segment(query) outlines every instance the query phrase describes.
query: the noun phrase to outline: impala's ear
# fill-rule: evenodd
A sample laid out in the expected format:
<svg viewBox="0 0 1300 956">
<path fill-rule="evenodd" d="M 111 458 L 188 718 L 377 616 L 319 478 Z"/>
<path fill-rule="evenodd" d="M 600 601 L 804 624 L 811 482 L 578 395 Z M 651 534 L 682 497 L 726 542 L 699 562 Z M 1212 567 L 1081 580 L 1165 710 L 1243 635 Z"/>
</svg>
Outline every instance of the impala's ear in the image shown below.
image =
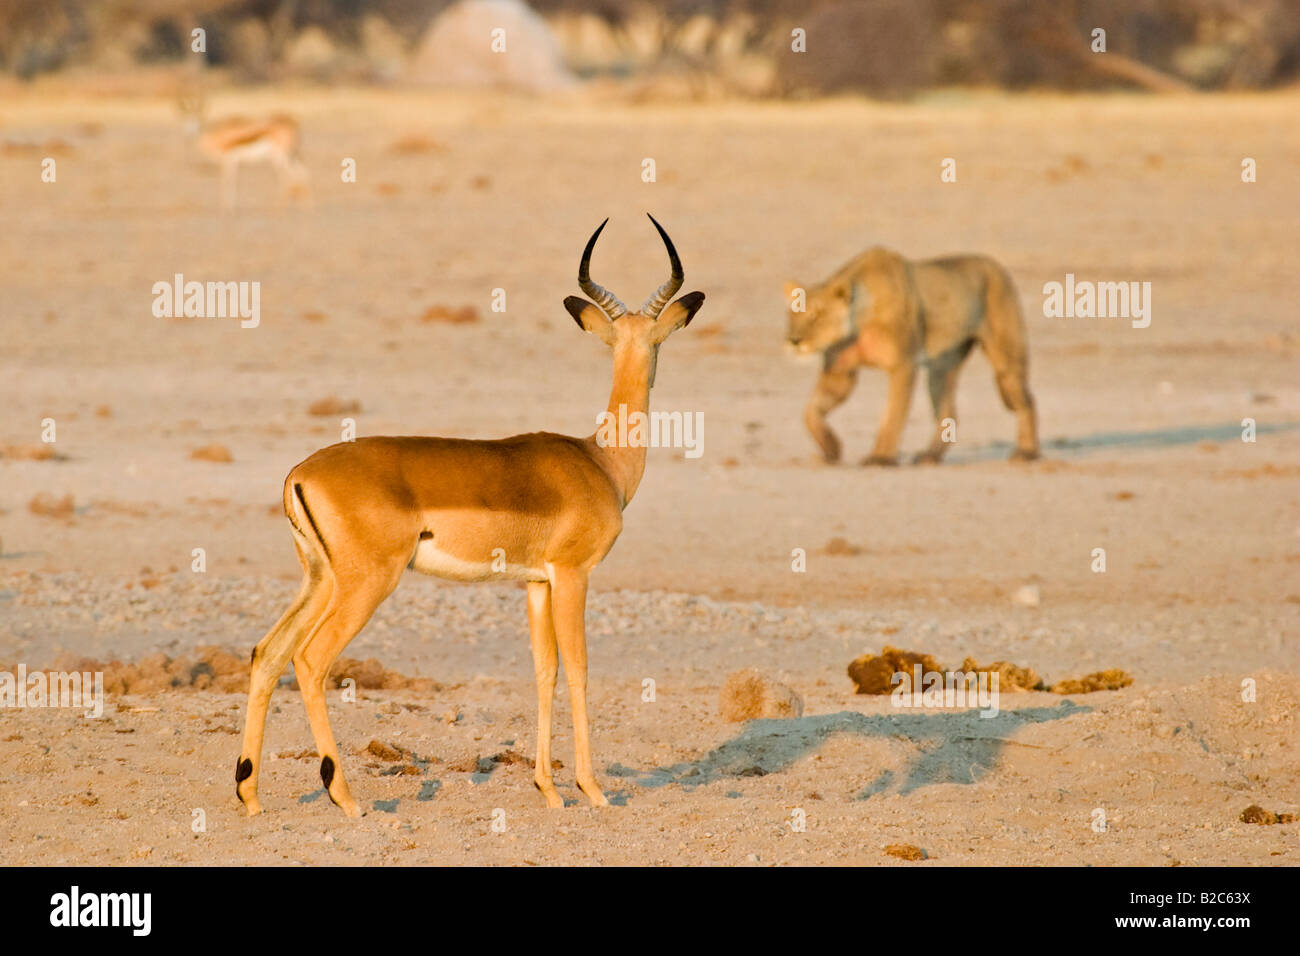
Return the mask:
<svg viewBox="0 0 1300 956">
<path fill-rule="evenodd" d="M 665 340 L 675 329 L 687 327 L 706 299 L 704 293 L 695 291 L 681 297 L 669 305 L 656 321 L 652 337 L 652 344 L 658 344 Z"/>
<path fill-rule="evenodd" d="M 581 297 L 569 296 L 564 299 L 565 308 L 584 331 L 594 333 L 607 344 L 612 346 L 614 339 L 613 324 L 606 314 L 595 304 Z"/>
</svg>

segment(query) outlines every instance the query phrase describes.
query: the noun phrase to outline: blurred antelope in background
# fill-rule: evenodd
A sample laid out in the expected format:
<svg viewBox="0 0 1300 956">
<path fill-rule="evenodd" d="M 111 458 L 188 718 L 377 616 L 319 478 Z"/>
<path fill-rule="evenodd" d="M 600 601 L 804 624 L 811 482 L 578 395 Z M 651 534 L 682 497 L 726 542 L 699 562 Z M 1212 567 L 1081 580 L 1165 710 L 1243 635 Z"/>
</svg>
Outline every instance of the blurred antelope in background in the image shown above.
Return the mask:
<svg viewBox="0 0 1300 956">
<path fill-rule="evenodd" d="M 424 437 L 368 437 L 323 448 L 290 471 L 283 488 L 283 504 L 305 576 L 298 598 L 253 651 L 244 741 L 236 772 L 236 792 L 250 816 L 259 812 L 258 777 L 268 705 L 278 678 L 292 659 L 321 760 L 321 778 L 332 801 L 352 817 L 361 812 L 345 780 L 326 709 L 325 682 L 336 658 L 394 589 L 406 569 L 459 581 L 524 580 L 538 697 L 538 735 L 534 781 L 550 808 L 564 807 L 551 775 L 551 715 L 559 658 L 563 659 L 572 708 L 577 784 L 593 805 L 608 805 L 592 767 L 588 729 L 585 612 L 589 574 L 609 551 L 623 528 L 622 514 L 641 482 L 647 454 L 645 441 L 585 439 L 541 431 L 493 441 Z M 659 347 L 672 332 L 689 324 L 705 298 L 697 291 L 670 302 L 683 283 L 683 268 L 668 234 L 651 218 L 668 250 L 671 277 L 635 312 L 589 278 L 590 257 L 604 222 L 589 239 L 579 265 L 578 284 L 591 300 L 570 296 L 563 304 L 580 328 L 597 336 L 613 352 L 613 384 L 608 405 L 611 415 L 647 414 Z"/>
<path fill-rule="evenodd" d="M 201 95 L 181 96 L 179 103 L 185 122 L 186 133 L 196 141 L 200 153 L 219 165 L 221 180 L 221 203 L 224 208 L 233 208 L 236 202 L 238 168 L 242 164 L 268 164 L 274 169 L 287 197 L 307 196 L 307 171 L 299 156 L 300 135 L 297 122 L 291 116 L 280 114 L 258 120 L 230 116 L 213 122 L 205 120 L 206 98 Z"/>
</svg>

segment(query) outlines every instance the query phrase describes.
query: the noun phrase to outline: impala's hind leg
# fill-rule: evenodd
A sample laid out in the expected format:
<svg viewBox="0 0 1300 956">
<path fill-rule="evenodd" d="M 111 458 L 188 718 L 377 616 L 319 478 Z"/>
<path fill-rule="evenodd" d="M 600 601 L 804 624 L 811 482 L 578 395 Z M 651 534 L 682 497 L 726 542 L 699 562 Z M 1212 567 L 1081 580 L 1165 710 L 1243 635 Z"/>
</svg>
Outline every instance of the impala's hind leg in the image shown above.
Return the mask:
<svg viewBox="0 0 1300 956">
<path fill-rule="evenodd" d="M 549 583 L 529 581 L 527 585 L 527 601 L 530 636 L 535 667 L 538 700 L 537 743 L 535 774 L 535 784 L 546 800 L 549 808 L 563 808 L 563 801 L 555 787 L 552 774 L 551 758 L 552 710 L 558 669 L 557 640 L 551 603 L 551 588 Z"/>
<path fill-rule="evenodd" d="M 364 626 L 380 603 L 395 589 L 406 563 L 405 557 L 387 566 L 360 568 L 341 576 L 337 574 L 329 605 L 313 632 L 293 655 L 294 667 L 319 754 L 322 759 L 320 770 L 322 781 L 331 800 L 350 817 L 361 816 L 361 811 L 351 794 L 341 768 L 340 758 L 326 709 L 325 685 L 331 666 L 343 649 Z"/>
<path fill-rule="evenodd" d="M 311 566 L 300 545 L 299 552 L 305 571 L 305 577 L 299 595 L 280 620 L 254 649 L 250 671 L 249 695 L 242 748 L 236 771 L 236 793 L 250 816 L 260 812 L 260 803 L 257 796 L 260 763 L 267 712 L 272 692 L 298 644 L 309 634 L 324 611 L 330 596 L 330 586 L 321 566 Z"/>
</svg>

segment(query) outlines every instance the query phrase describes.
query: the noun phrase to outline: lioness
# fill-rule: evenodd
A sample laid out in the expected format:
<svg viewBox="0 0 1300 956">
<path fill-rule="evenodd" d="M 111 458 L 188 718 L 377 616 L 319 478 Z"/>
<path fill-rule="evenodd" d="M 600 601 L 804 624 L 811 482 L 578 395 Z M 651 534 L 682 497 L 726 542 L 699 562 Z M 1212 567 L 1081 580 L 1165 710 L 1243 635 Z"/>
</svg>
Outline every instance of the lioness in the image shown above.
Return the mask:
<svg viewBox="0 0 1300 956">
<path fill-rule="evenodd" d="M 908 413 L 918 365 L 927 367 L 929 392 L 938 426 L 930 446 L 913 459 L 919 463 L 938 463 L 952 441 L 944 441 L 944 419 L 956 419 L 955 394 L 958 371 L 976 342 L 990 359 L 1004 404 L 1018 416 L 1018 436 L 1012 460 L 1033 460 L 1039 454 L 1035 408 L 1028 386 L 1026 329 L 1011 278 L 999 264 L 984 256 L 957 256 L 914 262 L 878 246 L 853 259 L 822 285 L 806 289 L 805 311 L 790 310 L 787 340 L 799 353 L 823 352 L 823 370 L 805 411 L 805 421 L 828 463 L 840 460 L 841 442 L 827 424 L 826 414 L 846 400 L 855 384 L 860 366 L 877 366 L 889 372 L 889 396 L 873 452 L 862 464 L 897 465 L 899 438 Z M 787 299 L 792 298 L 799 283 L 786 283 Z"/>
</svg>

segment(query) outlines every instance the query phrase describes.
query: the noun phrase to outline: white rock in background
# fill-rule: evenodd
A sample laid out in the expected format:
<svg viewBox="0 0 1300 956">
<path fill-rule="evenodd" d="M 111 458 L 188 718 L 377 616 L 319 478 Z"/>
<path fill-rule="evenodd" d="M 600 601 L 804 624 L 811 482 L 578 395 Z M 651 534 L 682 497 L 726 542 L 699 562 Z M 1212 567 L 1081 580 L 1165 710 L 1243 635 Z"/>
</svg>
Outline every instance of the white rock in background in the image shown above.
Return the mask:
<svg viewBox="0 0 1300 956">
<path fill-rule="evenodd" d="M 544 20 L 520 0 L 461 0 L 438 16 L 423 34 L 410 66 L 408 75 L 415 83 L 459 87 L 511 88 L 537 92 L 565 89 L 576 84 L 575 78 L 564 64 L 559 43 Z M 493 52 L 495 30 L 504 30 L 505 52 Z"/>
</svg>

